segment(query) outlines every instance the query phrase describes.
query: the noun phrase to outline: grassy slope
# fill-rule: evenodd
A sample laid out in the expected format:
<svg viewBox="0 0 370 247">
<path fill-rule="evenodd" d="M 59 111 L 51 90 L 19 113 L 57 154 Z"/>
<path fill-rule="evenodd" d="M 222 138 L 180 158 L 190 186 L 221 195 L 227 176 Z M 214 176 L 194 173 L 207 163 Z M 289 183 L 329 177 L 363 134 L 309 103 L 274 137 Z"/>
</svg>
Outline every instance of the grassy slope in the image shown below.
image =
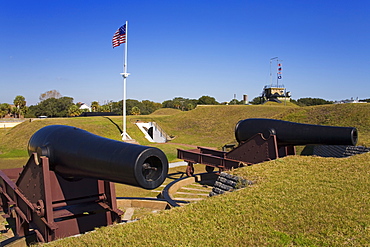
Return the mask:
<svg viewBox="0 0 370 247">
<path fill-rule="evenodd" d="M 199 106 L 194 110 L 187 112 L 182 112 L 172 117 L 168 117 L 156 119 L 165 130 L 170 130 L 169 134 L 176 137 L 172 142 L 190 144 L 200 146 L 205 146 L 221 148 L 225 144 L 235 142 L 234 133 L 234 129 L 237 122 L 243 119 L 257 117 L 272 118 L 295 107 L 263 106 L 255 106 L 232 105 L 228 106 Z"/>
<path fill-rule="evenodd" d="M 235 172 L 254 181 L 254 185 L 236 192 L 210 198 L 184 207 L 158 213 L 133 223 L 111 227 L 101 228 L 95 232 L 83 235 L 78 238 L 70 238 L 54 242 L 50 246 L 204 246 L 290 246 L 294 245 L 303 246 L 367 246 L 370 240 L 370 194 L 368 189 L 370 185 L 369 175 L 370 153 L 342 159 L 294 156 L 239 169 Z"/>
</svg>

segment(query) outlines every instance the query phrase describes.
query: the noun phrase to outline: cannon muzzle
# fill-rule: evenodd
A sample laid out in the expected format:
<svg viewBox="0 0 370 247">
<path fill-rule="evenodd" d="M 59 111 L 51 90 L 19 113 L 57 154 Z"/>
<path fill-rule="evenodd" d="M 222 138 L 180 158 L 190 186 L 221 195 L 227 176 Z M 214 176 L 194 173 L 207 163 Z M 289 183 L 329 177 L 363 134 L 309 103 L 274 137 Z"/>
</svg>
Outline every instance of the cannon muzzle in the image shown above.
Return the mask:
<svg viewBox="0 0 370 247">
<path fill-rule="evenodd" d="M 344 127 L 328 126 L 304 124 L 272 119 L 266 119 L 252 118 L 239 121 L 236 126 L 235 133 L 236 140 L 240 143 L 246 141 L 258 133 L 263 133 L 264 138 L 268 138 L 272 134 L 276 135 L 277 141 L 279 145 L 306 145 L 311 144 L 334 145 L 356 145 L 358 137 L 357 129 L 353 127 Z"/>
<path fill-rule="evenodd" d="M 101 137 L 75 127 L 60 125 L 50 125 L 39 130 L 29 139 L 28 150 L 29 154 L 36 153 L 40 156 L 48 156 L 51 169 L 63 177 L 68 179 L 91 178 L 133 185 L 142 187 L 146 189 L 153 189 L 162 184 L 166 177 L 168 172 L 168 161 L 165 155 L 160 149 L 117 141 Z"/>
</svg>

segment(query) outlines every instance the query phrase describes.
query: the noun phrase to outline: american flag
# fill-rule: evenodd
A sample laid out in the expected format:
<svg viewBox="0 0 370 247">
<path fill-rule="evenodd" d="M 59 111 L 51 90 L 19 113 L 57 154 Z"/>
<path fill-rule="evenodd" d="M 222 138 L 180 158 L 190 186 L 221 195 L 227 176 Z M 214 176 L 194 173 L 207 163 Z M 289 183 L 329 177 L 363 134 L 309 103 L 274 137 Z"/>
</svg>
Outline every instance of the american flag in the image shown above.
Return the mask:
<svg viewBox="0 0 370 247">
<path fill-rule="evenodd" d="M 126 24 L 125 24 L 119 28 L 115 33 L 113 37 L 112 42 L 113 48 L 119 46 L 120 46 L 120 44 L 126 43 Z"/>
</svg>

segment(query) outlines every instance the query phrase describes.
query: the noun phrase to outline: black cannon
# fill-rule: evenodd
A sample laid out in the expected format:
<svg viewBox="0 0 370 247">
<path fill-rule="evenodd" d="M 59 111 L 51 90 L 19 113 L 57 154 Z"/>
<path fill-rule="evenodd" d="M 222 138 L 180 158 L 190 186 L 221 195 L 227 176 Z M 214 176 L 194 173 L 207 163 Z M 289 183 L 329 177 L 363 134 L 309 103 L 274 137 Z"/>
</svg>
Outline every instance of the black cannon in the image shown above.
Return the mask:
<svg viewBox="0 0 370 247">
<path fill-rule="evenodd" d="M 72 179 L 81 177 L 94 178 L 138 186 L 148 189 L 153 189 L 161 185 L 166 177 L 168 168 L 168 162 L 164 153 L 160 150 L 156 148 L 132 144 L 113 140 L 94 135 L 84 130 L 73 127 L 61 125 L 51 125 L 43 128 L 36 132 L 29 141 L 28 148 L 29 154 L 36 153 L 40 156 L 47 156 L 52 170 L 64 177 Z"/>
<path fill-rule="evenodd" d="M 279 120 L 271 119 L 252 118 L 239 121 L 235 128 L 235 136 L 238 143 L 244 142 L 251 138 L 258 133 L 261 133 L 266 139 L 270 137 L 270 135 L 276 135 L 278 145 L 306 145 L 310 144 L 333 145 L 356 145 L 358 137 L 357 130 L 356 128 L 350 127 L 324 126 L 320 125 L 304 124 Z"/>
<path fill-rule="evenodd" d="M 38 130 L 29 140 L 28 149 L 30 156 L 25 168 L 0 170 L 0 205 L 4 212 L 6 217 L 15 221 L 17 236 L 27 236 L 32 228 L 39 242 L 46 242 L 92 230 L 96 227 L 109 225 L 115 222 L 120 222 L 122 213 L 117 207 L 114 182 L 122 183 L 141 187 L 147 189 L 154 189 L 162 184 L 168 174 L 168 162 L 164 153 L 156 148 L 121 142 L 101 137 L 74 127 L 59 125 L 51 125 Z"/>
<path fill-rule="evenodd" d="M 216 167 L 221 171 L 271 160 L 289 155 L 295 155 L 295 146 L 300 145 L 316 144 L 323 145 L 356 145 L 358 137 L 357 129 L 352 127 L 343 127 L 303 124 L 285 121 L 270 119 L 252 118 L 239 121 L 236 125 L 235 130 L 235 135 L 238 145 L 228 152 L 201 147 L 191 150 L 184 150 L 178 149 L 178 157 L 189 163 L 186 172 L 190 176 L 194 172 L 193 164 L 199 163 L 206 165 L 206 170 L 210 172 Z"/>
</svg>

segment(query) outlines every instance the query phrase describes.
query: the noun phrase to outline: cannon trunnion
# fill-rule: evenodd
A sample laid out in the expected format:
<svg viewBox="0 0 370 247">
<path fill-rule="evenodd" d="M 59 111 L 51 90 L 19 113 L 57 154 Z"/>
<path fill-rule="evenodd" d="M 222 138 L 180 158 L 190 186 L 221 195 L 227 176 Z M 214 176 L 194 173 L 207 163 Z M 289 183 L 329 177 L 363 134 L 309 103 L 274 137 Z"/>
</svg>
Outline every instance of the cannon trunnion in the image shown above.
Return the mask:
<svg viewBox="0 0 370 247">
<path fill-rule="evenodd" d="M 148 189 L 152 189 L 161 185 L 167 176 L 168 168 L 168 161 L 163 152 L 159 149 L 121 142 L 97 136 L 86 131 L 74 127 L 59 125 L 53 125 L 42 128 L 31 137 L 28 147 L 30 158 L 23 168 L 0 170 L 0 206 L 4 212 L 6 218 L 15 220 L 15 235 L 20 236 L 28 236 L 31 228 L 36 235 L 38 241 L 47 242 L 92 230 L 97 227 L 109 225 L 121 221 L 122 212 L 117 207 L 114 182 L 128 184 Z"/>
<path fill-rule="evenodd" d="M 222 171 L 258 163 L 283 157 L 289 155 L 295 155 L 295 145 L 302 145 L 314 144 L 327 145 L 356 145 L 358 136 L 356 128 L 350 127 L 343 127 L 303 124 L 272 119 L 252 118 L 239 121 L 236 125 L 235 130 L 235 135 L 238 145 L 229 152 L 200 147 L 192 150 L 186 150 L 178 149 L 178 157 L 189 163 L 186 170 L 187 175 L 191 176 L 194 171 L 193 164 L 197 163 L 206 165 L 206 171 L 211 172 L 214 168 L 218 168 Z"/>
</svg>

